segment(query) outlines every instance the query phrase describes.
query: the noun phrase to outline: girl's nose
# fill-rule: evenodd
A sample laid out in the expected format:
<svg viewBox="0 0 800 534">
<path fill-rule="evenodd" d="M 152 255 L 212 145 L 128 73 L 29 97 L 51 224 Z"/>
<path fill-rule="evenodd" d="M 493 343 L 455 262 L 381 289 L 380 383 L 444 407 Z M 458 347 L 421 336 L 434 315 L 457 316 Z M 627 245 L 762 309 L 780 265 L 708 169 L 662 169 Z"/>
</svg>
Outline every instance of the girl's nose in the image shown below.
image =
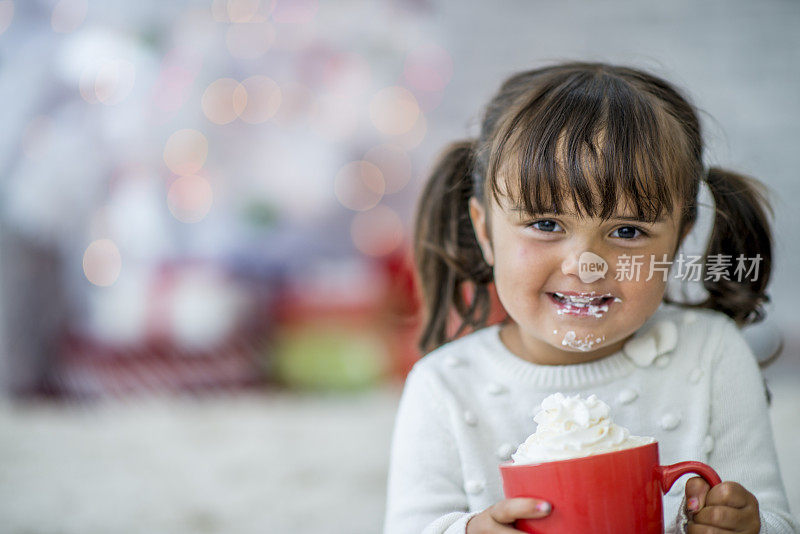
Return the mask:
<svg viewBox="0 0 800 534">
<path fill-rule="evenodd" d="M 579 257 L 577 254 L 569 253 L 564 259 L 561 266 L 562 273 L 565 275 L 579 275 Z"/>
</svg>

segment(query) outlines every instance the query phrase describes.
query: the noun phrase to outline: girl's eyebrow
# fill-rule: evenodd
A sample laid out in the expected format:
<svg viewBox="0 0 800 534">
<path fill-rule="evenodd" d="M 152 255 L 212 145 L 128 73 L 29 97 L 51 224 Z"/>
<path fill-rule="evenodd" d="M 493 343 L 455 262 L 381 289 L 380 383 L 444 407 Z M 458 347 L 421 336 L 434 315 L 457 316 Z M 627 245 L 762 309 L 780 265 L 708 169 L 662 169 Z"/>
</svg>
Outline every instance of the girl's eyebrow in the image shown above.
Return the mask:
<svg viewBox="0 0 800 534">
<path fill-rule="evenodd" d="M 634 216 L 617 216 L 612 218 L 619 220 L 639 222 L 654 223 L 659 223 L 665 220 L 662 214 L 656 219 L 651 221 Z"/>
<path fill-rule="evenodd" d="M 633 215 L 616 215 L 611 218 L 617 220 L 638 222 L 655 223 L 659 223 L 665 220 L 662 214 L 659 217 L 653 221 L 646 220 Z M 560 215 L 572 217 L 577 217 L 576 213 L 568 212 L 561 213 L 551 212 L 537 212 L 532 215 L 535 216 L 560 216 Z M 518 212 L 527 212 L 524 208 L 513 207 L 511 211 Z"/>
</svg>

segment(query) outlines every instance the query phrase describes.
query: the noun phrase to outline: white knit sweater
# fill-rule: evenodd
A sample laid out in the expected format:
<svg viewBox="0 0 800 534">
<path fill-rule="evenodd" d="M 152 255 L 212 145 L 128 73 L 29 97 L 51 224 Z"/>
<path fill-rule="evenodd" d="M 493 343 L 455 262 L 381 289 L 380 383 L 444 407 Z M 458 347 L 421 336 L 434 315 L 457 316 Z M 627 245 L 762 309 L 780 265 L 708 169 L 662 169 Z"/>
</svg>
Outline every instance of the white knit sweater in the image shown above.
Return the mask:
<svg viewBox="0 0 800 534">
<path fill-rule="evenodd" d="M 396 419 L 392 445 L 384 534 L 463 534 L 468 518 L 504 498 L 498 466 L 537 428 L 533 417 L 544 397 L 554 393 L 596 395 L 611 406 L 613 420 L 635 434 L 657 437 L 662 465 L 688 460 L 705 461 L 725 480 L 737 481 L 758 498 L 763 533 L 800 534 L 800 524 L 790 514 L 778 466 L 763 380 L 755 358 L 734 322 L 722 313 L 706 310 L 689 311 L 663 303 L 619 352 L 593 362 L 574 365 L 537 365 L 512 354 L 499 338 L 499 324 L 484 328 L 436 349 L 417 362 L 407 378 Z M 683 475 L 664 498 L 664 517 L 668 532 L 685 532 L 683 509 L 685 483 L 692 475 Z"/>
</svg>

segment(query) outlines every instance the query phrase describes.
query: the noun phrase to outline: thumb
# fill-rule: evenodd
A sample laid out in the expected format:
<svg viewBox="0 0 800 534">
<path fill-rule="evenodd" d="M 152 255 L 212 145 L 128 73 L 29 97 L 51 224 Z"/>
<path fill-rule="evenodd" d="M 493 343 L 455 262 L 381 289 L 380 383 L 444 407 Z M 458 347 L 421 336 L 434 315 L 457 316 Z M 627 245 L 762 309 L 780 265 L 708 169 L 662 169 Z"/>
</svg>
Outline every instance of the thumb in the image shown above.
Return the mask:
<svg viewBox="0 0 800 534">
<path fill-rule="evenodd" d="M 706 496 L 711 487 L 702 477 L 692 477 L 687 482 L 685 487 L 686 503 L 687 510 L 691 513 L 697 512 L 699 510 L 705 505 Z"/>
</svg>

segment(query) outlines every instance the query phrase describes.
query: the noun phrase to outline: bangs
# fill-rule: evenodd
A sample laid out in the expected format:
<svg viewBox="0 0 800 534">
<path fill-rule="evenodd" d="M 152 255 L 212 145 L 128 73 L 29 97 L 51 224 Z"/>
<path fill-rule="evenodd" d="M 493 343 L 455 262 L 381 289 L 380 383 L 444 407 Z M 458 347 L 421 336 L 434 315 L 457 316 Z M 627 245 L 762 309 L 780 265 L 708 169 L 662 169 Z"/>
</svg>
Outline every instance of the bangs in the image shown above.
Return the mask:
<svg viewBox="0 0 800 534">
<path fill-rule="evenodd" d="M 543 213 L 563 213 L 575 210 L 579 217 L 597 217 L 605 220 L 614 216 L 621 201 L 626 214 L 651 223 L 673 210 L 675 201 L 689 184 L 693 167 L 686 146 L 686 136 L 679 121 L 658 104 L 658 100 L 619 77 L 602 73 L 582 71 L 542 84 L 539 90 L 516 105 L 499 124 L 490 148 L 487 185 L 496 202 L 533 216 Z"/>
</svg>

